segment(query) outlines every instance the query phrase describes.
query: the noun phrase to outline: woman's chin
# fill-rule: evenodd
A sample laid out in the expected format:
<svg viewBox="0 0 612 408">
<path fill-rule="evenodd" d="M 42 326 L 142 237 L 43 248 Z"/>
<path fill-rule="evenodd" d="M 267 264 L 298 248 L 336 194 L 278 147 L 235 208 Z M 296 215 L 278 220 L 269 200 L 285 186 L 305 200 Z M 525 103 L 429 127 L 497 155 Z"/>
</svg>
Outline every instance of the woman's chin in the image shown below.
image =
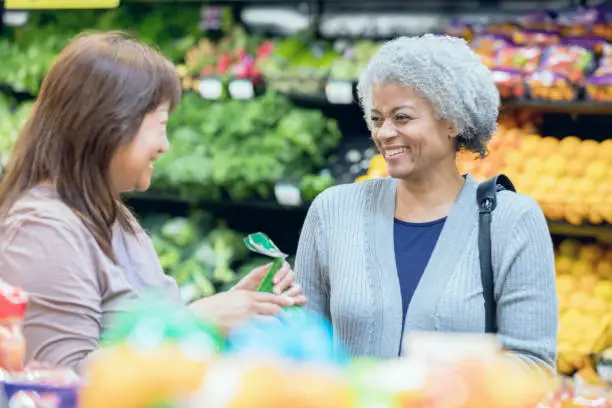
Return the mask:
<svg viewBox="0 0 612 408">
<path fill-rule="evenodd" d="M 406 179 L 410 177 L 413 173 L 414 168 L 410 165 L 399 165 L 395 166 L 388 166 L 388 173 L 390 177 L 397 179 Z"/>
<path fill-rule="evenodd" d="M 151 179 L 149 178 L 145 179 L 140 180 L 134 188 L 135 191 L 141 192 L 145 192 L 150 188 L 151 184 Z"/>
</svg>

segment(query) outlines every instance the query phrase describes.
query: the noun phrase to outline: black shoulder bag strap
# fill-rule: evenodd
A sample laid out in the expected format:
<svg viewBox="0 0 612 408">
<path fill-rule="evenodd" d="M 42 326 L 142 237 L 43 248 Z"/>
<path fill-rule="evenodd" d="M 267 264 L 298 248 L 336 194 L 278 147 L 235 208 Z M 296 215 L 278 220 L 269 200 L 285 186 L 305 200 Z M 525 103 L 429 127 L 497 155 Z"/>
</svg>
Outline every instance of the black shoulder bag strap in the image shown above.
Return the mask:
<svg viewBox="0 0 612 408">
<path fill-rule="evenodd" d="M 479 207 L 479 225 L 478 240 L 479 254 L 485 309 L 485 333 L 497 333 L 497 307 L 494 292 L 494 275 L 492 263 L 491 234 L 491 229 L 492 213 L 496 207 L 497 203 L 496 198 L 496 192 L 503 190 L 516 191 L 509 178 L 502 174 L 500 174 L 480 184 L 477 189 L 477 200 Z"/>
</svg>

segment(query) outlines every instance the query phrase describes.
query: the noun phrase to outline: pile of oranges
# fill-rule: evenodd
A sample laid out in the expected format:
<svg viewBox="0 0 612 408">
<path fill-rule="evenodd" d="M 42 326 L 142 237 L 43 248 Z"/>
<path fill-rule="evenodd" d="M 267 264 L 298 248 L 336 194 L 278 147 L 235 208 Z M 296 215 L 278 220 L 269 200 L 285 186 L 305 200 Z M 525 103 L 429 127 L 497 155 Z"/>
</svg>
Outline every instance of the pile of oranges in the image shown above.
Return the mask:
<svg viewBox="0 0 612 408">
<path fill-rule="evenodd" d="M 548 219 L 555 221 L 565 220 L 573 225 L 612 223 L 612 139 L 599 142 L 595 140 L 583 140 L 575 136 L 568 136 L 561 139 L 537 134 L 535 121 L 529 120 L 518 120 L 514 117 L 500 121 L 498 129 L 488 146 L 489 151 L 487 157 L 483 159 L 471 152 L 460 152 L 457 156 L 457 167 L 462 174 L 469 173 L 477 180 L 481 181 L 500 173 L 506 174 L 512 181 L 520 193 L 531 196 L 538 201 Z M 360 177 L 356 181 L 388 176 L 384 158 L 379 155 L 373 158 L 367 174 Z"/>
<path fill-rule="evenodd" d="M 570 374 L 577 370 L 589 369 L 589 355 L 593 353 L 597 354 L 612 346 L 612 248 L 595 243 L 583 244 L 569 239 L 562 242 L 556 251 L 557 288 L 559 305 L 558 370 L 564 374 Z"/>
</svg>

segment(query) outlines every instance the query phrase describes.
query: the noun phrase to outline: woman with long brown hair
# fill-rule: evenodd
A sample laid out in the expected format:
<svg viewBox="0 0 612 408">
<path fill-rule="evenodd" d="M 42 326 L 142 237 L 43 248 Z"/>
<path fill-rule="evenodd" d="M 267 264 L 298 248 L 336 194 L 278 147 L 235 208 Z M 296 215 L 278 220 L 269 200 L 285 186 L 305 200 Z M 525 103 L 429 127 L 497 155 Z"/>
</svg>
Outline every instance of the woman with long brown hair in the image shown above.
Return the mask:
<svg viewBox="0 0 612 408">
<path fill-rule="evenodd" d="M 27 358 L 79 369 L 84 359 L 95 350 L 102 333 L 109 325 L 113 315 L 124 310 L 126 302 L 152 289 L 163 291 L 170 299 L 181 301 L 176 283 L 163 273 L 150 240 L 135 218 L 121 201 L 120 194 L 128 190 L 148 190 L 155 160 L 169 148 L 166 133 L 167 118 L 179 101 L 181 93 L 180 82 L 173 65 L 155 50 L 119 32 L 86 34 L 75 39 L 63 50 L 44 80 L 32 114 L 19 135 L 0 187 L 0 278 L 27 291 L 31 297 L 24 328 L 27 342 Z M 287 265 L 276 277 L 278 295 L 258 293 L 254 290 L 267 271 L 266 267 L 255 269 L 230 291 L 195 302 L 188 306 L 202 317 L 227 328 L 253 316 L 277 314 L 283 306 L 305 303 L 299 286 L 293 284 L 294 275 Z"/>
</svg>

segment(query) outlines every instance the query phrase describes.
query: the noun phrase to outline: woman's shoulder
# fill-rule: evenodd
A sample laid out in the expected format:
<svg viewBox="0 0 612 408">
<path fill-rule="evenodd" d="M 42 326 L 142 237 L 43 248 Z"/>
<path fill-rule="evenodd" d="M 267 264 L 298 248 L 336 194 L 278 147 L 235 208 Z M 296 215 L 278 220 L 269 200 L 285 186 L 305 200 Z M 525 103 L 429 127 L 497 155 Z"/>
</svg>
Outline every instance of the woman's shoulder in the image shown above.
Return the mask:
<svg viewBox="0 0 612 408">
<path fill-rule="evenodd" d="M 35 230 L 53 237 L 80 241 L 89 235 L 85 226 L 79 218 L 59 197 L 53 189 L 45 188 L 35 188 L 23 194 L 8 210 L 0 221 L 0 235 L 5 242 L 9 242 L 11 237 L 17 234 Z"/>
<path fill-rule="evenodd" d="M 520 228 L 526 219 L 541 221 L 544 225 L 546 222 L 545 217 L 541 208 L 537 201 L 532 197 L 516 192 L 503 190 L 497 193 L 497 207 L 494 211 L 493 222 L 504 225 L 502 227 L 511 229 Z"/>
</svg>

